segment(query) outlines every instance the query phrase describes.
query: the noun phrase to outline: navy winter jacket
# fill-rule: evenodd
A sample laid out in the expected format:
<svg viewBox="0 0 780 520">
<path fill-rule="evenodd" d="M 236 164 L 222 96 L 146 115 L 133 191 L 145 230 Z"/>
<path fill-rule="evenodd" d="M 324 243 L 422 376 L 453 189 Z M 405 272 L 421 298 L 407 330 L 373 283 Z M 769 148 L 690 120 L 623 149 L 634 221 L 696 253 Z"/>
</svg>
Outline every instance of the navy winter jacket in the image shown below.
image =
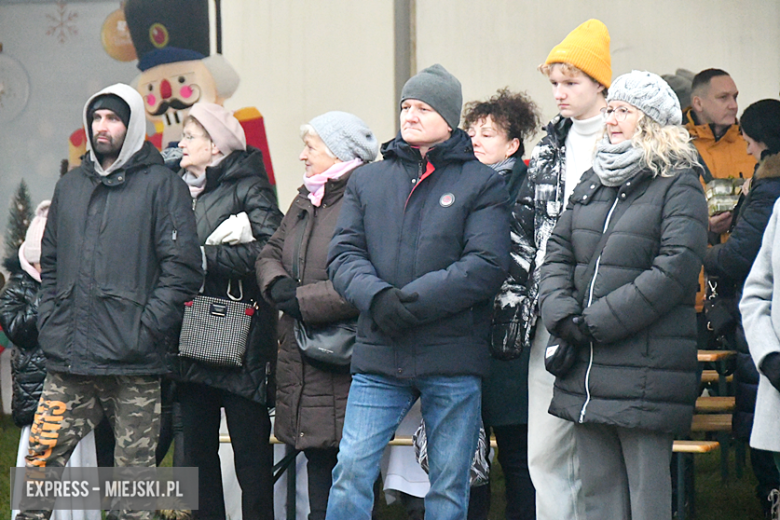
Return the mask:
<svg viewBox="0 0 780 520">
<path fill-rule="evenodd" d="M 737 351 L 736 368 L 736 409 L 734 414 L 733 427 L 734 434 L 739 438 L 748 439 L 752 428 L 759 375 L 749 351 L 737 305 L 742 292 L 742 287 L 760 249 L 765 229 L 771 216 L 775 202 L 780 196 L 780 154 L 774 154 L 764 158 L 757 166 L 753 177 L 751 189 L 743 201 L 732 232 L 728 240 L 709 249 L 704 259 L 704 266 L 707 274 L 717 276 L 719 294 L 733 298 L 732 312 L 737 320 L 737 325 L 734 335 L 733 344 Z"/>
<path fill-rule="evenodd" d="M 425 159 L 399 135 L 381 148 L 385 160 L 357 169 L 348 182 L 342 209 L 329 250 L 328 271 L 335 289 L 360 310 L 357 339 L 352 360 L 352 373 L 378 373 L 403 378 L 430 375 L 486 375 L 489 363 L 488 342 L 493 298 L 506 277 L 509 263 L 509 198 L 500 175 L 475 159 L 469 136 L 458 128 L 450 139 L 429 150 Z M 406 306 L 422 323 L 395 340 L 385 335 L 374 325 L 370 315 L 370 303 L 378 293 L 392 286 L 419 295 L 419 300 Z M 435 169 L 424 177 L 429 161 Z"/>
</svg>

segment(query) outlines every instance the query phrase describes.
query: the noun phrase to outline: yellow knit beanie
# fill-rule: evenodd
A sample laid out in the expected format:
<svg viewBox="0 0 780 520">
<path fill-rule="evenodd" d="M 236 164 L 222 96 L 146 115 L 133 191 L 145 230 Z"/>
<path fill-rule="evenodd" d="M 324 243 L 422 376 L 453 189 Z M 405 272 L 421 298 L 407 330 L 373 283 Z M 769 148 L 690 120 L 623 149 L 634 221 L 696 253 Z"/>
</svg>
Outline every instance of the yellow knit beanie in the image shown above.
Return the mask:
<svg viewBox="0 0 780 520">
<path fill-rule="evenodd" d="M 612 73 L 610 51 L 610 37 L 606 26 L 600 20 L 590 19 L 571 31 L 561 43 L 553 48 L 545 61 L 546 65 L 557 63 L 568 63 L 581 70 L 600 84 L 609 87 L 611 83 Z"/>
</svg>

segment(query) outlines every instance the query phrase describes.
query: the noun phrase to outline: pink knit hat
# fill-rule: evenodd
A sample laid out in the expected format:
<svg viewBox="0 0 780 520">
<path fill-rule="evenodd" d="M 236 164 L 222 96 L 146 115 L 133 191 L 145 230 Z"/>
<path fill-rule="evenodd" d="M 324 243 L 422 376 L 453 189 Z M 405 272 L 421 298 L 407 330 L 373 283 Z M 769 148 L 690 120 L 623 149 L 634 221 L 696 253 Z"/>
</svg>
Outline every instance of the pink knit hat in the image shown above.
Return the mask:
<svg viewBox="0 0 780 520">
<path fill-rule="evenodd" d="M 230 111 L 219 105 L 212 103 L 200 102 L 193 105 L 190 110 L 189 115 L 196 119 L 210 135 L 212 141 L 223 155 L 227 156 L 235 150 L 246 150 L 246 139 L 244 131 L 239 122 Z"/>
<path fill-rule="evenodd" d="M 30 224 L 26 232 L 25 240 L 22 245 L 25 259 L 31 264 L 40 263 L 41 253 L 41 244 L 42 238 L 47 221 L 48 211 L 51 204 L 51 200 L 45 200 L 38 205 L 35 211 L 35 215 Z"/>
</svg>

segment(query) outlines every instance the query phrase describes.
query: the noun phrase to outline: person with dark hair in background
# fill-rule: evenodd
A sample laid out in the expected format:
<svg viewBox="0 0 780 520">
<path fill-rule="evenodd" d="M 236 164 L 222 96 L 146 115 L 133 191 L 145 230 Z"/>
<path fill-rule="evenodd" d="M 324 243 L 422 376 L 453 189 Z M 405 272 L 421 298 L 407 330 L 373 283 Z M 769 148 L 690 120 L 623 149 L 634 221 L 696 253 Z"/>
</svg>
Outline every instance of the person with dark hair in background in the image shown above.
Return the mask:
<svg viewBox="0 0 780 520">
<path fill-rule="evenodd" d="M 730 237 L 725 243 L 716 245 L 709 249 L 703 263 L 706 275 L 718 277 L 718 297 L 727 304 L 733 320 L 733 327 L 726 331 L 737 351 L 735 378 L 736 382 L 736 407 L 733 419 L 733 433 L 738 439 L 749 440 L 753 426 L 759 380 L 759 373 L 751 356 L 738 304 L 743 292 L 743 286 L 757 255 L 776 200 L 780 197 L 780 108 L 780 100 L 766 99 L 752 104 L 743 112 L 740 122 L 742 136 L 747 144 L 747 150 L 758 162 L 747 192 L 738 204 Z M 765 512 L 769 513 L 770 503 L 767 499 L 772 491 L 780 486 L 780 478 L 771 453 L 756 447 L 750 450 L 751 466 L 757 479 L 756 494 Z M 765 364 L 772 366 L 771 354 Z"/>
<path fill-rule="evenodd" d="M 509 273 L 494 301 L 491 335 L 492 351 L 520 350 L 520 356 L 511 360 L 491 358 L 490 375 L 483 382 L 482 416 L 488 433 L 492 428 L 498 444 L 498 457 L 505 479 L 506 510 L 505 515 L 506 520 L 531 520 L 535 518 L 535 493 L 528 469 L 527 425 L 528 409 L 528 362 L 530 349 L 523 347 L 523 322 L 521 301 L 528 296 L 526 286 L 519 277 L 523 269 L 516 264 L 520 258 L 513 254 Z M 475 101 L 466 104 L 463 126 L 471 138 L 475 156 L 500 174 L 505 181 L 513 206 L 528 171 L 523 157 L 527 140 L 531 138 L 539 125 L 540 119 L 538 108 L 527 95 L 502 89 L 487 101 Z M 490 506 L 490 483 L 472 489 L 469 511 L 469 520 L 486 519 Z M 513 252 L 519 250 L 519 219 L 513 214 L 510 234 Z"/>
<path fill-rule="evenodd" d="M 83 114 L 88 150 L 81 166 L 65 174 L 57 182 L 41 246 L 41 299 L 38 312 L 39 342 L 46 357 L 47 374 L 32 432 L 26 467 L 64 467 L 79 440 L 106 416 L 112 424 L 116 443 L 113 460 L 116 466 L 154 467 L 159 428 L 160 376 L 168 372 L 170 359 L 174 354 L 174 337 L 183 317 L 184 303 L 195 296 L 203 280 L 196 228 L 186 184 L 163 165 L 162 157 L 145 138 L 144 108 L 140 94 L 128 85 L 116 84 L 98 92 L 86 102 Z M 149 520 L 151 511 L 112 511 L 109 515 Z M 16 519 L 47 519 L 49 511 L 21 511 Z"/>
</svg>

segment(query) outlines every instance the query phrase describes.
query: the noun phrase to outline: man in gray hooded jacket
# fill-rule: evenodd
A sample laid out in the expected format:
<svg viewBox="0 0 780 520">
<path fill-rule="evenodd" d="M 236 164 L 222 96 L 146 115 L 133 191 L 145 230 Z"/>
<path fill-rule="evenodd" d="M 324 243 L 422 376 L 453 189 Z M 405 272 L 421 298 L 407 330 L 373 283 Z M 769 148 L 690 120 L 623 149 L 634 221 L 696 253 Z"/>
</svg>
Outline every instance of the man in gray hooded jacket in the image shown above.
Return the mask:
<svg viewBox="0 0 780 520">
<path fill-rule="evenodd" d="M 166 372 L 169 339 L 182 318 L 183 304 L 194 297 L 202 282 L 201 256 L 188 186 L 164 165 L 161 155 L 145 140 L 145 123 L 142 97 L 130 86 L 116 83 L 91 97 L 84 107 L 84 124 L 88 134 L 88 151 L 81 166 L 66 174 L 57 182 L 42 243 L 41 266 L 41 300 L 38 319 L 39 341 L 47 359 L 48 372 L 31 433 L 27 467 L 64 467 L 79 440 L 107 416 L 116 437 L 115 466 L 154 466 L 160 420 L 160 375 Z M 16 519 L 49 518 L 51 511 L 22 511 Z M 120 518 L 151 518 L 151 512 L 122 511 Z"/>
</svg>

